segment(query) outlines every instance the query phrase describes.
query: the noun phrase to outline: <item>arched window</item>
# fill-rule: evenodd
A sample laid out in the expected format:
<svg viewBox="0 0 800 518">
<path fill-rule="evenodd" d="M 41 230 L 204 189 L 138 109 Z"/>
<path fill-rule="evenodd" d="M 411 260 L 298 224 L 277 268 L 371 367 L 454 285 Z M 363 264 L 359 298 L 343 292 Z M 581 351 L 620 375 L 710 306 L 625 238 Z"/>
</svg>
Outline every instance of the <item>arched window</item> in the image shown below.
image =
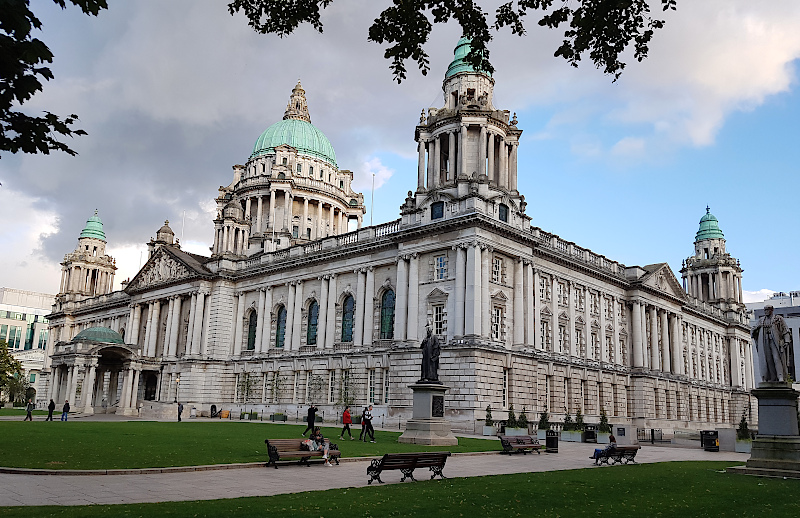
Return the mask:
<svg viewBox="0 0 800 518">
<path fill-rule="evenodd" d="M 257 311 L 251 311 L 249 318 L 246 350 L 255 350 L 255 344 L 257 324 Z"/>
<path fill-rule="evenodd" d="M 278 311 L 277 319 L 276 332 L 276 338 L 275 343 L 276 348 L 284 348 L 284 343 L 286 326 L 287 312 L 285 306 L 281 305 Z"/>
<path fill-rule="evenodd" d="M 342 342 L 353 342 L 353 336 L 354 302 L 352 295 L 348 295 L 344 301 L 342 306 L 343 310 L 342 315 Z"/>
<path fill-rule="evenodd" d="M 383 295 L 381 301 L 381 316 L 380 339 L 393 339 L 395 308 L 395 294 L 393 290 L 389 289 Z"/>
<path fill-rule="evenodd" d="M 317 345 L 317 332 L 319 309 L 319 304 L 313 300 L 309 307 L 308 316 L 307 336 L 306 345 Z"/>
</svg>

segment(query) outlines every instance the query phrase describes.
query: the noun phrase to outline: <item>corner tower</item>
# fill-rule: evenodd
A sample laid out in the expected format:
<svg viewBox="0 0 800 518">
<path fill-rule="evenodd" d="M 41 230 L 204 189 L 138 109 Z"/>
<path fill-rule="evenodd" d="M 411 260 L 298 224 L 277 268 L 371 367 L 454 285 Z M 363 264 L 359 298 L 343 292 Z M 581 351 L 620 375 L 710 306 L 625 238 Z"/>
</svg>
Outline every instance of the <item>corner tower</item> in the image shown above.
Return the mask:
<svg viewBox="0 0 800 518">
<path fill-rule="evenodd" d="M 116 268 L 114 258 L 105 254 L 106 239 L 102 222 L 96 209 L 94 215 L 89 218 L 79 237 L 76 249 L 71 253 L 66 255 L 62 263 L 62 277 L 57 301 L 77 301 L 109 293 L 113 291 L 113 281 Z"/>
<path fill-rule="evenodd" d="M 416 193 L 411 193 L 402 207 L 403 224 L 417 224 L 458 215 L 470 208 L 519 229 L 527 229 L 530 219 L 526 214 L 524 198 L 517 190 L 517 149 L 522 131 L 517 128 L 516 115 L 512 118 L 509 111 L 496 109 L 492 103 L 494 79 L 486 72 L 476 70 L 464 60 L 470 50 L 470 40 L 461 37 L 454 51 L 454 57 L 445 74 L 442 87 L 444 104 L 442 108 L 429 108 L 426 116 L 424 109 L 415 132 L 415 139 L 418 143 L 418 182 Z"/>
<path fill-rule="evenodd" d="M 681 272 L 685 289 L 689 295 L 725 310 L 741 311 L 744 307 L 742 296 L 741 280 L 743 271 L 738 260 L 726 252 L 726 241 L 715 216 L 710 213 L 710 208 L 706 206 L 706 213 L 701 218 L 699 228 L 696 234 L 694 255 L 683 261 Z"/>
</svg>

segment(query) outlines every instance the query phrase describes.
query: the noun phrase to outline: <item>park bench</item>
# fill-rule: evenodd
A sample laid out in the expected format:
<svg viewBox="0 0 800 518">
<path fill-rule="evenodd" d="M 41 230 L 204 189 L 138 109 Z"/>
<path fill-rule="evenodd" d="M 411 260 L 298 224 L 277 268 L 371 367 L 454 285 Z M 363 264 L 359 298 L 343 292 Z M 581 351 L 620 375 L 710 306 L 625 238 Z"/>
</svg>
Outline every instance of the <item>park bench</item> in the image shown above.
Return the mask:
<svg viewBox="0 0 800 518">
<path fill-rule="evenodd" d="M 617 446 L 609 449 L 597 450 L 590 458 L 594 460 L 596 465 L 607 464 L 605 465 L 622 463 L 627 464 L 630 462 L 636 463 L 635 458 L 638 450 L 642 447 L 638 445 L 624 446 Z"/>
<path fill-rule="evenodd" d="M 298 459 L 300 464 L 310 465 L 308 461 L 312 458 L 322 458 L 324 451 L 310 451 L 302 449 L 301 445 L 304 439 L 299 438 L 297 439 L 266 439 L 267 451 L 269 458 L 266 467 L 272 465 L 277 469 L 277 462 Z M 338 449 L 338 445 L 331 443 L 326 437 L 325 441 L 329 447 L 329 461 L 334 462 L 338 465 L 341 454 Z"/>
<path fill-rule="evenodd" d="M 431 480 L 437 475 L 444 479 L 442 472 L 446 462 L 447 457 L 451 456 L 451 452 L 416 452 L 414 453 L 402 453 L 386 454 L 380 459 L 376 459 L 372 460 L 371 465 L 367 467 L 367 474 L 370 478 L 368 484 L 375 480 L 382 484 L 383 482 L 380 477 L 381 472 L 385 470 L 400 470 L 403 474 L 401 482 L 408 478 L 414 481 L 413 473 L 416 468 L 429 468 L 432 473 Z"/>
<path fill-rule="evenodd" d="M 503 449 L 503 453 L 516 453 L 521 452 L 526 455 L 528 451 L 536 451 L 537 455 L 545 447 L 539 443 L 537 439 L 530 436 L 512 436 L 500 435 L 499 438 Z"/>
</svg>

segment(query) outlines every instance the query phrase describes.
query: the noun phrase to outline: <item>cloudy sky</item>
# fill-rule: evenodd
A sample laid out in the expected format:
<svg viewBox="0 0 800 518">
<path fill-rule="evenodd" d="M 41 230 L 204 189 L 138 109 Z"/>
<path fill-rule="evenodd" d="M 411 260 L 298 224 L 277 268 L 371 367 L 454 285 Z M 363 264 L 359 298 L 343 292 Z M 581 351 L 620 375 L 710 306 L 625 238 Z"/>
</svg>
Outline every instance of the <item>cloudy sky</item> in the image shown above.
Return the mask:
<svg viewBox="0 0 800 518">
<path fill-rule="evenodd" d="M 229 16 L 225 2 L 205 0 L 115 2 L 97 18 L 85 16 L 75 7 L 63 11 L 48 0 L 33 0 L 32 5 L 44 24 L 40 36 L 55 54 L 54 77 L 25 109 L 78 115 L 88 135 L 69 142 L 80 155 L 4 155 L 0 161 L 0 245 L 6 252 L 0 259 L 0 286 L 56 293 L 60 277 L 59 261 L 73 248 L 87 218 L 97 209 L 105 225 L 110 253 L 118 260 L 117 282 L 136 274 L 145 244 L 167 218 L 187 250 L 207 255 L 213 234 L 212 209 L 218 186 L 230 184 L 233 164 L 245 163 L 260 132 L 282 117 L 291 89 L 299 78 L 306 90 L 312 122 L 332 140 L 340 167 L 353 170 L 369 205 L 373 173 L 375 180 L 373 223 L 395 220 L 406 191 L 416 186 L 415 127 L 422 108 L 442 106 L 441 81 L 460 33 L 455 24 L 435 28 L 428 47 L 432 72 L 425 78 L 410 66 L 409 80 L 395 84 L 380 46 L 366 41 L 368 26 L 389 1 L 339 0 L 323 13 L 324 35 L 305 27 L 285 39 L 253 33 L 242 16 Z M 800 89 L 798 85 L 800 3 L 793 1 L 708 0 L 703 2 L 680 2 L 678 11 L 666 14 L 667 28 L 657 33 L 646 62 L 631 63 L 616 84 L 587 63 L 577 70 L 551 55 L 560 42 L 559 34 L 532 25 L 524 38 L 500 32 L 490 46 L 496 81 L 494 105 L 517 113 L 522 134 L 518 182 L 535 225 L 628 265 L 668 261 L 677 276 L 683 259 L 693 252 L 694 235 L 707 204 L 720 222 L 729 250 L 745 267 L 743 286 L 756 301 L 769 291 L 800 289 L 798 225 L 794 201 L 800 189 Z"/>
</svg>

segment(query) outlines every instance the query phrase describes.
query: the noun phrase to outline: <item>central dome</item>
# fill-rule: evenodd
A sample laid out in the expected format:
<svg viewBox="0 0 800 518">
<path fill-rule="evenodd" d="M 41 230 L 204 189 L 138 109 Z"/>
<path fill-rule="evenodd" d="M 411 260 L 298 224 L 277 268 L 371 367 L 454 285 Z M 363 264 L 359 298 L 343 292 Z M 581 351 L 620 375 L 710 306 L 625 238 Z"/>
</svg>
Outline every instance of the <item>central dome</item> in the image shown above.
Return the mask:
<svg viewBox="0 0 800 518">
<path fill-rule="evenodd" d="M 256 141 L 251 158 L 275 152 L 275 148 L 281 145 L 288 145 L 297 149 L 299 155 L 305 155 L 324 160 L 337 168 L 335 152 L 328 138 L 312 124 L 303 120 L 295 119 L 284 119 L 268 127 Z"/>
<path fill-rule="evenodd" d="M 460 38 L 454 51 L 454 57 L 445 74 L 445 79 L 462 72 L 476 73 L 474 67 L 465 60 L 471 49 L 470 39 L 463 37 Z M 481 73 L 491 77 L 490 72 L 483 71 Z"/>
</svg>

